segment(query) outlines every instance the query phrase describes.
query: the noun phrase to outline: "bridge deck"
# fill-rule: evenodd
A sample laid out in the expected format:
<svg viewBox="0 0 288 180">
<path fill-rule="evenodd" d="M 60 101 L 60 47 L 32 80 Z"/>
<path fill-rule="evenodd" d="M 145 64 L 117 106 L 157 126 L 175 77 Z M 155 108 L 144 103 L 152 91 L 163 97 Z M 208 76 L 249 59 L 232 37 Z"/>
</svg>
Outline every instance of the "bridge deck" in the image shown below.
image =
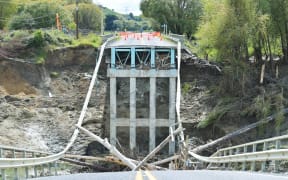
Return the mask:
<svg viewBox="0 0 288 180">
<path fill-rule="evenodd" d="M 120 39 L 117 40 L 113 42 L 110 42 L 107 46 L 107 48 L 115 47 L 119 48 L 134 47 L 149 47 L 149 48 L 153 47 L 162 48 L 160 47 L 167 48 L 177 48 L 177 43 L 164 39 L 161 36 L 153 34 L 154 33 L 128 33 L 120 35 Z"/>
<path fill-rule="evenodd" d="M 288 178 L 287 176 L 276 175 L 261 173 L 244 172 L 228 171 L 216 171 L 198 170 L 193 171 L 144 171 L 140 172 L 140 171 L 121 172 L 101 173 L 79 174 L 63 176 L 53 177 L 36 178 L 36 180 L 44 180 L 48 179 L 61 180 L 74 180 L 78 179 L 87 180 L 93 179 L 110 180 L 115 179 L 119 180 L 136 179 L 134 180 L 146 179 L 153 180 L 151 179 L 164 180 L 168 180 L 181 179 L 186 180 L 191 179 L 200 180 L 232 180 L 230 179 L 237 180 L 253 180 L 257 179 L 266 180 L 287 180 Z"/>
</svg>

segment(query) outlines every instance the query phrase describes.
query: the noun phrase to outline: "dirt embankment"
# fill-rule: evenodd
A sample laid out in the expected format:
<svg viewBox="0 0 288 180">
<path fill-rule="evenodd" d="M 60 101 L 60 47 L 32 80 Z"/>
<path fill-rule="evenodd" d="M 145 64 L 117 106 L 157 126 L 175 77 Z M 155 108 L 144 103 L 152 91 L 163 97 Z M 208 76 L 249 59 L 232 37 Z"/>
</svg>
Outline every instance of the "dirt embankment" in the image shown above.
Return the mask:
<svg viewBox="0 0 288 180">
<path fill-rule="evenodd" d="M 83 47 L 69 49 L 68 48 L 56 50 L 48 54 L 45 65 L 40 65 L 9 60 L 0 60 L 0 133 L 1 131 L 0 140 L 1 144 L 21 147 L 33 149 L 46 150 L 53 152 L 58 152 L 64 148 L 74 129 L 74 125 L 78 120 L 84 99 L 87 92 L 91 77 L 96 61 L 95 55 L 97 51 L 93 48 Z M 84 121 L 85 127 L 98 134 L 102 134 L 103 124 L 103 116 L 106 93 L 106 80 L 102 78 L 102 80 L 98 80 L 96 85 L 97 91 L 93 92 L 91 100 L 88 108 L 86 117 Z M 81 135 L 74 146 L 71 151 L 84 154 L 88 143 L 90 142 L 86 136 Z M 105 75 L 100 74 L 101 77 Z"/>
</svg>

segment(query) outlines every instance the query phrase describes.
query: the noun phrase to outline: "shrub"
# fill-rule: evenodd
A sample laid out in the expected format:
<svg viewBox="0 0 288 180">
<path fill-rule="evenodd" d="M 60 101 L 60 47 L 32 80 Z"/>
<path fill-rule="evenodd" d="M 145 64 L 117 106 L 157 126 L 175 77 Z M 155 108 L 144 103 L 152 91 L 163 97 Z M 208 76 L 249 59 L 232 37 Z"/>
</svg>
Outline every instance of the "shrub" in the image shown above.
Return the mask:
<svg viewBox="0 0 288 180">
<path fill-rule="evenodd" d="M 28 44 L 29 47 L 43 47 L 44 45 L 44 39 L 43 34 L 41 30 L 36 30 L 38 31 L 34 32 L 34 35 L 32 39 L 31 38 Z"/>
<path fill-rule="evenodd" d="M 32 16 L 30 15 L 32 14 L 22 12 L 22 13 L 13 16 L 8 23 L 8 28 L 11 30 L 28 29 L 31 29 L 35 23 Z"/>
</svg>

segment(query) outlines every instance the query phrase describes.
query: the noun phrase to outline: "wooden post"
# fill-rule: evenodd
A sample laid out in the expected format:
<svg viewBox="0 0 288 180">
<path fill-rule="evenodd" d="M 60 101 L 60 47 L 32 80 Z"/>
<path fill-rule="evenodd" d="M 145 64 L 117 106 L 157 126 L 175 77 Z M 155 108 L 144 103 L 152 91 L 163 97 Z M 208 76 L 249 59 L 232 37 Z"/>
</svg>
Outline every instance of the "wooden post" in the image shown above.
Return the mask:
<svg viewBox="0 0 288 180">
<path fill-rule="evenodd" d="M 261 73 L 260 80 L 260 84 L 263 84 L 265 71 L 265 63 L 264 63 L 261 68 Z"/>
<path fill-rule="evenodd" d="M 279 67 L 277 63 L 276 65 L 276 77 L 278 80 L 279 76 Z"/>
</svg>

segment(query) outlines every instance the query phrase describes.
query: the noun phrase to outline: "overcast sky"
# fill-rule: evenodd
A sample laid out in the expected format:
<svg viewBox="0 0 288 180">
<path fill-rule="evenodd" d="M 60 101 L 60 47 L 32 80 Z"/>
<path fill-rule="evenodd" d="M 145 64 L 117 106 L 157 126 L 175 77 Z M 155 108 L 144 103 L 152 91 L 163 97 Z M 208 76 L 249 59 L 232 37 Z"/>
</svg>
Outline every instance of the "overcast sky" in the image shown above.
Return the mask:
<svg viewBox="0 0 288 180">
<path fill-rule="evenodd" d="M 127 14 L 131 12 L 135 15 L 139 15 L 141 14 L 140 7 L 140 1 L 142 0 L 92 0 L 97 4 L 101 4 L 101 5 L 109 8 L 110 9 L 114 9 L 114 11 L 122 13 Z"/>
</svg>

